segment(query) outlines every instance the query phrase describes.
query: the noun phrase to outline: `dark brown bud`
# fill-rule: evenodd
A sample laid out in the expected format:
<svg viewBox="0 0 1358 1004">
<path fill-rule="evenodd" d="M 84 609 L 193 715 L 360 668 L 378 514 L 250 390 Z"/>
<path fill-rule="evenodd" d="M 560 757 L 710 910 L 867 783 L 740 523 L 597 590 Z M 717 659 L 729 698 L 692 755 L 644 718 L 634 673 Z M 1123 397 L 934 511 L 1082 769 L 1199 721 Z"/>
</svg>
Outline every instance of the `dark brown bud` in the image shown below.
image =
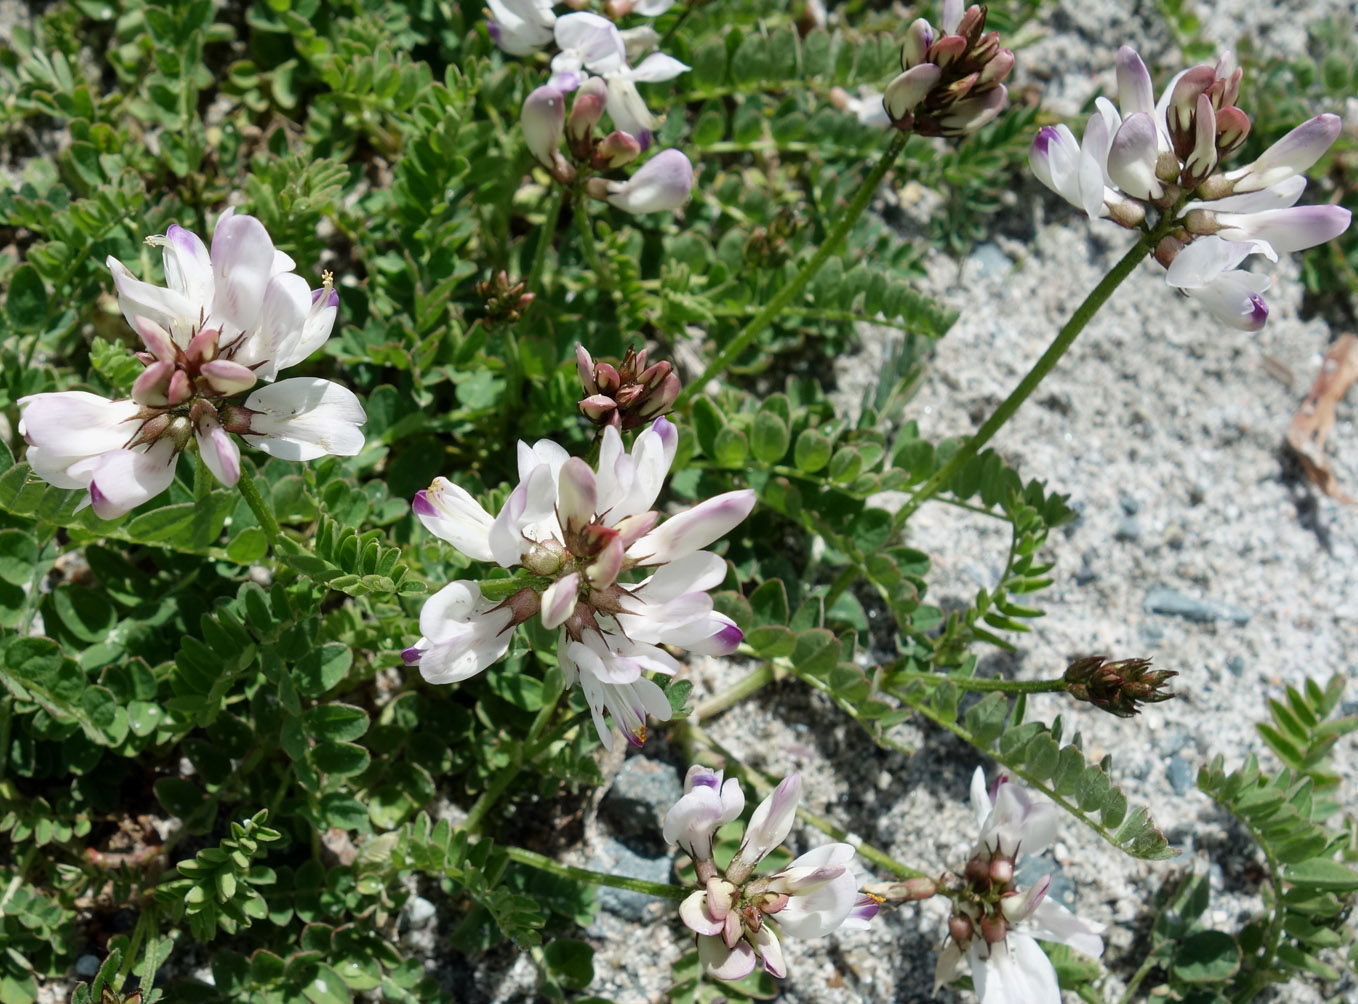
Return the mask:
<svg viewBox="0 0 1358 1004">
<path fill-rule="evenodd" d="M 974 932 L 974 924 L 970 917 L 959 913 L 951 916 L 948 923 L 950 935 L 954 942 L 964 946 L 969 942 Z"/>
<path fill-rule="evenodd" d="M 1162 702 L 1175 696 L 1172 692 L 1162 689 L 1167 681 L 1178 674 L 1173 671 L 1155 671 L 1150 669 L 1150 661 L 1145 659 L 1130 659 L 1111 663 L 1103 656 L 1092 656 L 1077 660 L 1069 665 L 1064 675 L 1067 690 L 1075 699 L 1086 701 L 1120 717 L 1133 717 L 1142 704 Z"/>
<path fill-rule="evenodd" d="M 1004 940 L 1007 934 L 1007 923 L 1001 915 L 985 915 L 980 922 L 981 932 L 984 939 L 991 944 L 997 943 Z"/>
<path fill-rule="evenodd" d="M 475 288 L 484 305 L 484 315 L 481 322 L 490 330 L 507 323 L 516 323 L 535 299 L 535 293 L 526 290 L 526 280 L 512 280 L 506 271 L 501 270 L 489 279 L 477 283 Z"/>
</svg>

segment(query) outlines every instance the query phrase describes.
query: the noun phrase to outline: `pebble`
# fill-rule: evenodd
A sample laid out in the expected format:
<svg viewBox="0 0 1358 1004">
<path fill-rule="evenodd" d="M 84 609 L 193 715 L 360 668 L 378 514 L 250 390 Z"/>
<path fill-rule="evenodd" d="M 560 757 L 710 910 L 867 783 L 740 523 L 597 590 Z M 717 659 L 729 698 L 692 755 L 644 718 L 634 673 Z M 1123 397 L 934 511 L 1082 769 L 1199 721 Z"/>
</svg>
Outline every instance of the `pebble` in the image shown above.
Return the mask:
<svg viewBox="0 0 1358 1004">
<path fill-rule="evenodd" d="M 1237 654 L 1232 656 L 1227 660 L 1226 667 L 1231 674 L 1238 677 L 1242 675 L 1246 667 L 1245 661 L 1243 657 Z"/>
<path fill-rule="evenodd" d="M 1047 894 L 1068 909 L 1074 909 L 1076 905 L 1076 898 L 1074 885 L 1058 863 L 1050 857 L 1026 855 L 1021 857 L 1017 863 L 1014 875 L 1015 883 L 1021 888 L 1028 887 L 1048 875 L 1052 879 Z"/>
<path fill-rule="evenodd" d="M 672 859 L 669 855 L 659 858 L 647 858 L 635 853 L 625 844 L 613 838 L 605 837 L 600 840 L 598 850 L 587 865 L 590 869 L 627 877 L 657 882 L 672 881 Z M 652 905 L 658 903 L 655 897 L 639 892 L 600 885 L 595 893 L 599 907 L 623 919 L 639 922 L 650 919 Z"/>
<path fill-rule="evenodd" d="M 627 758 L 610 788 L 600 803 L 599 818 L 611 835 L 623 841 L 635 850 L 656 858 L 668 853 L 661 834 L 665 814 L 683 794 L 683 786 L 676 769 L 669 763 L 642 755 L 634 755 Z"/>
<path fill-rule="evenodd" d="M 92 977 L 97 974 L 100 966 L 100 959 L 96 956 L 92 954 L 86 954 L 79 957 L 74 966 L 74 970 L 77 975 L 83 977 Z"/>
<path fill-rule="evenodd" d="M 1184 795 L 1196 786 L 1196 771 L 1193 764 L 1180 756 L 1172 756 L 1166 766 L 1167 779 L 1170 785 L 1177 794 Z"/>
<path fill-rule="evenodd" d="M 1141 525 L 1135 518 L 1128 516 L 1118 520 L 1114 535 L 1116 539 L 1129 542 L 1139 540 L 1143 533 Z"/>
<path fill-rule="evenodd" d="M 413 928 L 420 928 L 433 918 L 436 912 L 436 907 L 432 902 L 420 896 L 416 895 L 411 897 L 405 905 L 405 912 L 409 925 Z"/>
<path fill-rule="evenodd" d="M 1200 623 L 1210 623 L 1220 620 L 1228 620 L 1241 625 L 1248 623 L 1251 618 L 1251 612 L 1238 606 L 1204 598 L 1194 598 L 1167 588 L 1153 588 L 1147 594 L 1142 608 L 1148 612 L 1157 614 L 1178 616 Z"/>
<path fill-rule="evenodd" d="M 1179 728 L 1171 728 L 1165 730 L 1158 735 L 1155 741 L 1156 750 L 1163 756 L 1170 756 L 1182 750 L 1190 741 L 1190 737 L 1187 731 Z"/>
<path fill-rule="evenodd" d="M 1119 498 L 1119 503 L 1124 513 L 1128 516 L 1134 516 L 1138 513 L 1140 506 L 1139 500 L 1127 494 L 1122 494 Z"/>
<path fill-rule="evenodd" d="M 993 242 L 985 242 L 975 246 L 966 262 L 972 269 L 975 278 L 980 279 L 995 275 L 1006 274 L 1013 266 L 1013 261 Z"/>
</svg>

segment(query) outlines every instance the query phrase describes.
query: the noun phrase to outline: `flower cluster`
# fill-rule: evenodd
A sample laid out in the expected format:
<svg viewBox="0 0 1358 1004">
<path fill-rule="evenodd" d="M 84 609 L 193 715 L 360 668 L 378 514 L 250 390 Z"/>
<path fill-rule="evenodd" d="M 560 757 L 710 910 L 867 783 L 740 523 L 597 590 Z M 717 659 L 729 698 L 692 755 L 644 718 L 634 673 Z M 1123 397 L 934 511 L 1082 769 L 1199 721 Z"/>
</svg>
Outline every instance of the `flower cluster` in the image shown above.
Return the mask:
<svg viewBox="0 0 1358 1004">
<path fill-rule="evenodd" d="M 1015 862 L 1019 853 L 1040 854 L 1054 841 L 1059 814 L 1053 804 L 1037 798 L 1002 775 L 987 789 L 984 772 L 978 767 L 972 778 L 970 797 L 981 835 L 965 868 L 960 886 L 950 891 L 955 907 L 949 922 L 949 938 L 936 967 L 936 987 L 954 978 L 965 959 L 982 1004 L 1060 1004 L 1061 996 L 1055 970 L 1032 935 L 1061 943 L 1093 957 L 1102 955 L 1103 944 L 1096 926 L 1079 918 L 1047 896 L 1051 881 L 1049 875 L 1023 890 L 1015 884 Z M 1023 924 L 1031 934 L 1017 928 Z"/>
<path fill-rule="evenodd" d="M 857 116 L 863 124 L 886 126 L 930 136 L 965 136 L 992 121 L 1007 104 L 1007 89 L 1004 83 L 1015 65 L 1013 52 L 1001 47 L 998 32 L 985 32 L 986 7 L 973 4 L 964 10 L 962 0 L 944 0 L 940 20 L 941 32 L 923 18 L 916 19 L 907 30 L 900 57 L 901 73 L 888 84 L 884 93 L 852 97 L 839 88 L 830 95 L 836 106 Z"/>
<path fill-rule="evenodd" d="M 166 287 L 137 280 L 117 258 L 108 258 L 122 311 L 146 347 L 137 356 L 145 366 L 127 399 L 110 400 L 81 391 L 37 394 L 20 399 L 21 431 L 29 444 L 27 460 L 35 474 L 61 489 L 88 489 L 87 503 L 103 519 L 115 518 L 169 488 L 179 456 L 194 438 L 203 463 L 224 486 L 234 486 L 240 476 L 240 453 L 233 434 L 267 454 L 291 460 L 310 460 L 327 454 L 349 456 L 362 450 L 364 412 L 353 392 L 330 381 L 303 377 L 274 382 L 279 371 L 303 361 L 328 339 L 337 314 L 338 298 L 327 272 L 321 288 L 313 290 L 293 271 L 294 261 L 275 247 L 259 220 L 227 209 L 217 221 L 210 252 L 199 237 L 176 224 L 146 242 L 162 248 Z"/>
<path fill-rule="evenodd" d="M 546 629 L 559 631 L 557 655 L 568 685 L 580 682 L 603 745 L 613 747 L 606 712 L 634 745 L 644 741 L 647 715 L 667 721 L 671 710 L 663 691 L 643 673 L 673 674 L 680 666 L 662 644 L 710 655 L 730 654 L 742 641 L 742 632 L 728 617 L 715 611 L 709 593 L 727 574 L 723 559 L 702 549 L 735 528 L 750 512 L 756 499 L 750 490 L 727 492 L 662 522 L 654 504 L 675 453 L 679 434 L 671 423 L 660 417 L 625 451 L 618 428 L 607 425 L 601 439 L 597 472 L 550 440 L 517 447 L 520 482 L 493 518 L 465 491 L 442 477 L 417 494 L 412 507 L 427 529 L 469 557 L 526 572 L 522 587 L 501 603 L 485 597 L 475 581 L 456 580 L 427 601 L 419 617 L 422 636 L 403 656 L 432 683 L 454 683 L 476 674 L 506 655 L 514 626 L 536 615 Z M 619 580 L 632 569 L 652 572 L 637 584 Z"/>
<path fill-rule="evenodd" d="M 521 109 L 521 123 L 526 144 L 533 155 L 560 184 L 570 184 L 581 178 L 586 194 L 635 215 L 678 208 L 688 201 L 693 183 L 693 165 L 677 148 L 660 151 L 627 180 L 620 181 L 584 174 L 619 168 L 638 158 L 644 146 L 634 135 L 618 129 L 599 140 L 594 130 L 605 108 L 605 87 L 597 76 L 585 82 L 575 94 L 569 117 L 565 113 L 565 93 L 548 84 L 531 92 Z M 561 152 L 563 135 L 572 158 L 568 160 Z"/>
<path fill-rule="evenodd" d="M 680 383 L 669 362 L 663 361 L 647 366 L 647 349 L 638 352 L 629 346 L 619 366 L 595 362 L 583 345 L 577 345 L 577 369 L 586 396 L 579 401 L 580 412 L 594 424 L 600 426 L 609 425 L 625 430 L 635 428 L 668 412 L 680 392 Z"/>
<path fill-rule="evenodd" d="M 788 837 L 801 793 L 800 774 L 789 775 L 755 810 L 736 853 L 722 874 L 715 862 L 713 841 L 716 830 L 742 813 L 745 799 L 736 779 L 723 780 L 723 772 L 696 765 L 690 768 L 685 780 L 685 793 L 666 815 L 663 833 L 668 842 L 678 844 L 693 860 L 699 887 L 679 906 L 682 921 L 696 936 L 699 959 L 709 977 L 731 981 L 749 975 L 760 962 L 771 976 L 782 978 L 788 972 L 780 942 L 782 937 L 810 939 L 825 936 L 841 928 L 861 930 L 878 911 L 878 899 L 858 892 L 858 881 L 849 866 L 855 852 L 850 844 L 834 843 L 815 848 L 774 873 L 755 877 L 756 866 Z"/>
<path fill-rule="evenodd" d="M 1156 102 L 1148 70 L 1134 49 L 1123 45 L 1117 59 L 1118 106 L 1101 96 L 1080 140 L 1064 125 L 1042 127 L 1030 148 L 1030 164 L 1039 181 L 1093 218 L 1105 217 L 1127 228 L 1142 227 L 1149 211 L 1174 214 L 1176 225 L 1153 252 L 1167 269 L 1166 282 L 1195 298 L 1218 319 L 1241 330 L 1259 330 L 1267 320 L 1268 308 L 1260 294 L 1269 287 L 1269 279 L 1238 267 L 1248 255 L 1259 253 L 1276 262 L 1278 255 L 1322 243 L 1342 233 L 1350 223 L 1350 211 L 1338 206 L 1296 206 L 1307 184 L 1302 173 L 1320 159 L 1338 135 L 1341 123 L 1337 115 L 1319 115 L 1295 128 L 1249 165 L 1222 173 L 1218 167 L 1244 143 L 1250 129 L 1249 117 L 1235 105 L 1242 74 L 1227 55 L 1214 64 L 1194 66 L 1173 78 Z"/>
<path fill-rule="evenodd" d="M 554 42 L 558 50 L 551 60 L 551 77 L 525 100 L 520 116 L 525 142 L 533 156 L 562 186 L 582 181 L 587 194 L 634 214 L 671 210 L 687 203 L 693 182 L 693 166 L 679 150 L 662 150 L 626 182 L 588 175 L 625 166 L 647 150 L 659 122 L 640 95 L 637 83 L 669 81 L 690 69 L 684 62 L 654 50 L 660 36 L 648 26 L 621 31 L 610 17 L 579 11 L 557 17 L 544 0 L 491 0 L 490 35 L 503 50 L 517 55 L 535 52 Z M 607 10 L 614 18 L 636 13 L 654 16 L 672 7 L 672 0 L 610 3 Z M 606 111 L 614 129 L 599 139 L 594 131 Z M 566 94 L 576 92 L 568 120 L 565 111 Z M 561 152 L 564 135 L 569 159 Z"/>
</svg>

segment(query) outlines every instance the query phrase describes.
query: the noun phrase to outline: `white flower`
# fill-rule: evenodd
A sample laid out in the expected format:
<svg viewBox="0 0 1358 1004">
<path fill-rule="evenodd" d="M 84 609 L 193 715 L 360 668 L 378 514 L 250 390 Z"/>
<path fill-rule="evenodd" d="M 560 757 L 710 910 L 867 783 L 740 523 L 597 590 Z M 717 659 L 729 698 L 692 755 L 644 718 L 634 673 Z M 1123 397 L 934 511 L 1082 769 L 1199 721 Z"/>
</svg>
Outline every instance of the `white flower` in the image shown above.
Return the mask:
<svg viewBox="0 0 1358 1004">
<path fill-rule="evenodd" d="M 607 87 L 607 111 L 616 128 L 635 137 L 643 150 L 650 145 L 652 133 L 661 123 L 648 109 L 636 86 L 637 82 L 662 82 L 672 79 L 689 70 L 689 66 L 668 55 L 656 52 L 648 56 L 635 68 L 624 65 L 619 70 L 603 74 Z"/>
<path fill-rule="evenodd" d="M 1259 249 L 1276 261 L 1276 256 L 1262 241 L 1257 244 L 1231 242 L 1218 237 L 1208 236 L 1199 238 L 1178 253 L 1166 272 L 1166 282 L 1191 296 L 1222 322 L 1239 330 L 1256 331 L 1263 327 L 1268 318 L 1268 307 L 1261 295 L 1271 284 L 1267 277 L 1238 267 L 1245 257 Z"/>
<path fill-rule="evenodd" d="M 988 790 L 983 771 L 978 768 L 972 779 L 970 798 L 981 832 L 965 874 L 970 883 L 970 896 L 959 897 L 949 925 L 949 938 L 936 967 L 936 987 L 955 978 L 965 960 L 982 1004 L 1062 1004 L 1055 969 L 1032 936 L 1061 943 L 1094 957 L 1102 955 L 1103 945 L 1097 926 L 1080 919 L 1048 897 L 1050 875 L 1024 890 L 1014 886 L 1014 861 L 1019 853 L 1039 854 L 1054 841 L 1058 816 L 1056 807 L 1002 776 Z M 1027 933 L 1015 928 L 1017 924 L 1026 924 Z"/>
<path fill-rule="evenodd" d="M 629 180 L 621 182 L 591 179 L 590 193 L 629 213 L 636 215 L 679 208 L 689 200 L 694 180 L 694 171 L 691 163 L 683 153 L 676 149 L 666 149 L 649 159 Z"/>
<path fill-rule="evenodd" d="M 744 808 L 744 795 L 736 778 L 723 780 L 723 772 L 693 764 L 686 775 L 683 795 L 667 813 L 664 822 L 663 836 L 668 843 L 675 843 L 695 860 L 712 860 L 712 839 L 717 829 L 738 817 Z"/>
<path fill-rule="evenodd" d="M 745 803 L 736 780 L 722 781 L 721 772 L 694 766 L 686 779 L 686 793 L 667 814 L 664 833 L 668 842 L 676 842 L 693 857 L 700 887 L 680 904 L 680 918 L 696 935 L 699 959 L 706 973 L 715 979 L 734 980 L 749 975 L 760 961 L 771 976 L 782 977 L 788 973 L 780 938 L 819 938 L 843 927 L 860 930 L 876 912 L 877 900 L 858 894 L 858 882 L 850 866 L 855 853 L 851 844 L 835 843 L 813 849 L 773 874 L 752 878 L 755 866 L 788 837 L 802 788 L 799 774 L 789 775 L 754 811 L 740 848 L 722 876 L 712 858 L 712 833 L 737 816 Z"/>
<path fill-rule="evenodd" d="M 549 86 L 561 91 L 571 91 L 582 85 L 593 74 L 604 79 L 607 89 L 606 106 L 615 128 L 636 138 L 643 150 L 647 147 L 659 122 L 649 111 L 636 86 L 637 82 L 660 82 L 670 80 L 691 68 L 669 55 L 657 52 L 649 55 L 636 67 L 629 66 L 626 38 L 609 19 L 587 12 L 577 12 L 562 16 L 555 24 L 555 39 L 561 50 L 553 59 Z"/>
<path fill-rule="evenodd" d="M 176 225 L 147 242 L 162 249 L 166 287 L 138 280 L 116 258 L 108 259 L 122 311 L 141 337 L 146 351 L 137 354 L 146 368 L 133 384 L 131 400 L 108 401 L 82 392 L 39 394 L 20 399 L 21 430 L 29 444 L 28 458 L 34 472 L 59 488 L 88 488 L 86 501 L 102 519 L 119 516 L 170 487 L 179 455 L 194 438 L 203 463 L 222 484 L 233 487 L 240 475 L 240 454 L 233 433 L 267 454 L 302 461 L 327 454 L 352 456 L 362 450 L 364 411 L 351 390 L 317 378 L 298 378 L 272 383 L 280 370 L 306 359 L 330 337 L 339 302 L 328 276 L 314 292 L 294 271 L 292 259 L 276 250 L 259 220 L 227 210 L 218 220 L 210 253 L 199 237 Z M 272 384 L 255 390 L 239 404 L 231 401 L 263 380 Z"/>
<path fill-rule="evenodd" d="M 560 50 L 551 62 L 552 75 L 548 82 L 549 86 L 561 91 L 574 91 L 591 73 L 602 76 L 626 68 L 626 44 L 615 24 L 605 17 L 587 12 L 568 13 L 555 21 L 554 30 L 555 41 Z"/>
<path fill-rule="evenodd" d="M 514 55 L 526 55 L 541 49 L 553 40 L 553 29 L 557 16 L 552 12 L 553 0 L 486 0 L 491 17 L 488 21 L 488 28 L 491 38 L 500 49 Z"/>
<path fill-rule="evenodd" d="M 1228 53 L 1215 63 L 1195 66 L 1172 77 L 1154 106 L 1150 76 L 1138 54 L 1127 45 L 1118 51 L 1117 76 L 1120 110 L 1100 97 L 1080 143 L 1065 125 L 1043 126 L 1030 148 L 1030 165 L 1039 181 L 1093 218 L 1106 217 L 1127 228 L 1142 227 L 1149 206 L 1159 212 L 1174 211 L 1182 229 L 1155 248 L 1155 258 L 1168 268 L 1167 283 L 1194 297 L 1225 324 L 1244 330 L 1257 330 L 1265 324 L 1269 310 L 1259 294 L 1268 288 L 1268 279 L 1238 267 L 1247 255 L 1258 252 L 1276 261 L 1279 254 L 1310 247 L 1338 236 L 1350 225 L 1351 212 L 1339 206 L 1294 206 L 1306 184 L 1300 173 L 1315 163 L 1337 137 L 1341 123 L 1335 115 L 1320 115 L 1298 126 L 1247 167 L 1214 174 L 1220 162 L 1240 148 L 1251 129 L 1249 119 L 1235 103 L 1242 75 Z M 1181 191 L 1197 197 L 1181 207 L 1174 200 Z"/>
<path fill-rule="evenodd" d="M 412 507 L 427 529 L 476 560 L 490 560 L 552 581 L 539 592 L 528 586 L 500 605 L 480 606 L 463 592 L 451 614 L 440 608 L 421 621 L 422 638 L 406 654 L 430 678 L 425 655 L 444 645 L 435 674 L 444 682 L 445 665 L 456 665 L 459 680 L 496 660 L 507 649 L 509 628 L 538 613 L 547 629 L 559 629 L 557 656 L 567 683 L 581 685 L 602 743 L 612 748 L 608 716 L 633 744 L 644 740 L 647 715 L 666 721 L 671 711 L 665 693 L 644 674 L 673 674 L 680 665 L 662 646 L 674 646 L 705 654 L 728 654 L 741 642 L 742 632 L 728 617 L 715 611 L 709 593 L 727 574 L 723 559 L 702 549 L 739 525 L 754 505 L 753 491 L 730 492 L 662 522 L 653 508 L 677 447 L 677 431 L 663 417 L 638 435 L 629 454 L 616 427 L 604 428 L 597 471 L 548 440 L 518 445 L 519 483 L 494 518 L 466 492 L 441 478 L 416 496 Z M 630 569 L 655 569 L 641 582 L 618 581 Z M 465 622 L 495 616 L 494 629 L 467 630 Z M 437 629 L 434 622 L 445 616 L 459 622 L 454 629 Z M 476 650 L 474 656 L 463 660 L 458 646 Z"/>
</svg>

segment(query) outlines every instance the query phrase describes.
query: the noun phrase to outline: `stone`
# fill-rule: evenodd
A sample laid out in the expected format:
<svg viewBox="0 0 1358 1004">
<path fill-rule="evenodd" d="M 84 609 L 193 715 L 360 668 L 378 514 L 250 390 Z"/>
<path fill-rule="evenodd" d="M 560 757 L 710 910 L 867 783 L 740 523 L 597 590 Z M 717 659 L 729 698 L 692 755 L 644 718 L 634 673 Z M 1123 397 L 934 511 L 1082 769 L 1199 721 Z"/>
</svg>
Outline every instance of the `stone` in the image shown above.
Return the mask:
<svg viewBox="0 0 1358 1004">
<path fill-rule="evenodd" d="M 1191 597 L 1170 589 L 1160 587 L 1149 590 L 1143 604 L 1143 609 L 1150 613 L 1177 616 L 1200 623 L 1210 623 L 1220 620 L 1227 620 L 1242 625 L 1248 623 L 1252 615 L 1248 610 L 1238 606 L 1204 598 Z"/>
<path fill-rule="evenodd" d="M 1132 542 L 1140 539 L 1143 533 L 1141 525 L 1135 518 L 1128 516 L 1118 520 L 1114 535 L 1117 540 Z"/>
<path fill-rule="evenodd" d="M 627 877 L 661 883 L 672 881 L 672 857 L 648 858 L 635 853 L 625 844 L 613 838 L 603 837 L 597 851 L 586 866 L 590 869 Z M 606 886 L 598 886 L 595 898 L 601 908 L 621 918 L 638 922 L 650 919 L 652 905 L 660 902 L 654 897 L 643 893 Z"/>
<path fill-rule="evenodd" d="M 683 794 L 683 786 L 677 771 L 671 764 L 638 754 L 627 758 L 599 806 L 599 818 L 610 834 L 625 843 L 634 851 L 653 858 L 667 853 L 662 834 L 664 816 Z"/>
<path fill-rule="evenodd" d="M 1166 764 L 1166 774 L 1170 785 L 1176 793 L 1182 795 L 1194 789 L 1196 785 L 1196 771 L 1193 764 L 1184 758 L 1177 756 L 1172 756 Z"/>
</svg>

